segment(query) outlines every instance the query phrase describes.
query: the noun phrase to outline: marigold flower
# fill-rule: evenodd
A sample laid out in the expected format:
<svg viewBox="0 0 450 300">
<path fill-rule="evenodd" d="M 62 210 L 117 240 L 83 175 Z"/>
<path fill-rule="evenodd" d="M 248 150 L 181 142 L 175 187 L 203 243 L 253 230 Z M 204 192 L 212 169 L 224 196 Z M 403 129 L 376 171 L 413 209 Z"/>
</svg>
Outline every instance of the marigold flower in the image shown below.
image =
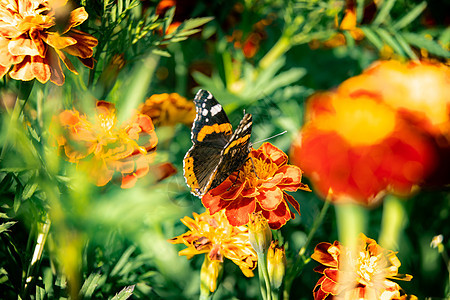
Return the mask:
<svg viewBox="0 0 450 300">
<path fill-rule="evenodd" d="M 79 168 L 84 169 L 95 179 L 98 186 L 103 186 L 111 180 L 115 172 L 120 172 L 122 176 L 122 188 L 133 187 L 137 179 L 147 174 L 149 170 L 149 163 L 153 161 L 157 140 L 152 121 L 148 116 L 136 113 L 128 121 L 121 125 L 117 124 L 116 112 L 113 104 L 103 101 L 98 101 L 95 116 L 88 116 L 80 114 L 77 110 L 65 110 L 54 119 L 53 128 L 59 125 L 61 128 L 60 133 L 56 137 L 59 146 L 63 148 L 66 157 L 69 162 L 77 163 Z"/>
<path fill-rule="evenodd" d="M 162 94 L 155 94 L 150 97 L 139 107 L 139 111 L 143 114 L 148 115 L 153 121 L 156 126 L 173 126 L 178 123 L 182 123 L 191 126 L 196 116 L 196 112 L 194 103 L 181 96 L 176 93 L 167 94 L 166 92 Z"/>
<path fill-rule="evenodd" d="M 286 154 L 276 147 L 269 143 L 264 143 L 260 148 L 252 150 L 247 161 L 241 169 L 233 173 L 222 183 L 217 187 L 209 191 L 203 196 L 202 201 L 203 205 L 213 214 L 223 209 L 230 224 L 234 226 L 240 226 L 249 223 L 249 214 L 260 211 L 268 221 L 270 228 L 274 229 L 278 229 L 284 225 L 288 220 L 296 218 L 294 214 L 290 209 L 288 203 L 290 203 L 299 214 L 300 206 L 292 196 L 286 193 L 286 191 L 294 192 L 299 189 L 310 191 L 307 185 L 301 182 L 302 176 L 302 171 L 297 166 L 287 165 L 288 158 Z"/>
<path fill-rule="evenodd" d="M 245 276 L 250 277 L 254 276 L 252 270 L 255 269 L 257 262 L 257 256 L 250 243 L 248 228 L 244 226 L 237 227 L 230 225 L 223 212 L 212 215 L 207 211 L 201 214 L 193 213 L 194 219 L 187 217 L 187 216 L 180 220 L 191 230 L 168 241 L 174 244 L 183 244 L 189 247 L 180 251 L 178 255 L 185 255 L 189 259 L 198 254 L 206 253 L 210 261 L 218 261 L 223 262 L 223 257 L 230 259 L 240 268 Z"/>
<path fill-rule="evenodd" d="M 401 265 L 394 251 L 384 249 L 378 245 L 375 240 L 368 238 L 362 233 L 359 238 L 357 246 L 354 252 L 350 249 L 342 245 L 337 240 L 332 244 L 324 242 L 320 243 L 316 246 L 311 258 L 321 263 L 313 270 L 323 275 L 319 280 L 315 286 L 313 292 L 315 300 L 329 299 L 335 296 L 344 299 L 401 299 L 401 293 L 400 286 L 391 279 L 410 281 L 413 277 L 409 275 L 398 274 L 398 269 Z"/>
<path fill-rule="evenodd" d="M 345 198 L 367 205 L 375 205 L 384 193 L 390 192 L 403 196 L 409 195 L 433 170 L 436 164 L 436 151 L 432 140 L 420 132 L 396 111 L 376 97 L 369 93 L 356 93 L 349 95 L 336 92 L 319 93 L 310 98 L 306 113 L 306 123 L 302 129 L 299 137 L 291 147 L 291 158 L 295 164 L 301 167 L 310 178 L 319 193 L 325 197 L 331 187 L 333 191 L 335 201 L 340 201 Z"/>
<path fill-rule="evenodd" d="M 77 57 L 86 66 L 92 69 L 94 61 L 92 57 L 94 48 L 97 44 L 97 39 L 90 35 L 74 28 L 82 23 L 89 17 L 83 6 L 70 12 L 66 0 L 57 1 L 45 0 L 0 0 L 0 48 L 2 52 L 0 59 L 0 78 L 9 72 L 10 77 L 17 80 L 29 81 L 35 78 L 44 84 L 49 80 L 58 85 L 62 85 L 65 78 L 60 63 L 61 59 L 68 69 L 76 74 L 76 69 L 65 54 L 69 54 Z M 67 24 L 57 24 L 56 18 L 68 14 Z"/>
<path fill-rule="evenodd" d="M 390 61 L 379 61 L 374 63 L 368 68 L 361 75 L 353 77 L 343 82 L 338 88 L 338 92 L 342 94 L 355 95 L 364 93 L 369 94 L 407 116 L 417 125 L 423 129 L 434 135 L 441 134 L 447 136 L 447 140 L 450 141 L 450 68 L 443 64 L 434 64 L 426 62 L 413 62 L 403 63 L 392 60 Z"/>
</svg>

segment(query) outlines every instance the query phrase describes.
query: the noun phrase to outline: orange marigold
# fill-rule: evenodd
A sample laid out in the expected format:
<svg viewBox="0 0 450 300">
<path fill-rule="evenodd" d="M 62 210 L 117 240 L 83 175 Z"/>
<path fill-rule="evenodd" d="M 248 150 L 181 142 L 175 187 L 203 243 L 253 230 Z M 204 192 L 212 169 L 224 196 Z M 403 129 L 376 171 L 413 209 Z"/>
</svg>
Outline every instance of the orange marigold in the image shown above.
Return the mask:
<svg viewBox="0 0 450 300">
<path fill-rule="evenodd" d="M 209 191 L 203 196 L 202 201 L 203 205 L 213 214 L 223 209 L 230 224 L 234 226 L 240 226 L 248 223 L 250 214 L 254 212 L 262 211 L 263 216 L 268 220 L 269 226 L 273 229 L 278 229 L 284 225 L 288 220 L 295 218 L 295 214 L 290 210 L 288 202 L 300 213 L 300 207 L 297 201 L 290 195 L 285 192 L 288 191 L 293 192 L 299 189 L 310 191 L 307 185 L 301 182 L 302 176 L 302 171 L 297 166 L 287 165 L 288 158 L 286 154 L 276 147 L 269 143 L 264 143 L 260 148 L 252 150 L 247 161 L 241 169 L 233 173 L 222 183 L 217 187 Z"/>
<path fill-rule="evenodd" d="M 147 174 L 149 170 L 149 163 L 153 161 L 157 143 L 157 139 L 152 121 L 148 116 L 136 113 L 128 121 L 121 125 L 117 124 L 116 112 L 113 104 L 103 101 L 98 101 L 95 116 L 82 115 L 76 110 L 65 110 L 55 117 L 52 129 L 59 125 L 60 131 L 56 137 L 58 145 L 62 147 L 69 162 L 77 163 L 80 168 L 86 170 L 95 179 L 98 186 L 103 186 L 111 180 L 115 172 L 120 172 L 122 176 L 122 188 L 133 187 L 137 179 Z"/>
<path fill-rule="evenodd" d="M 324 197 L 332 188 L 335 202 L 347 199 L 366 205 L 375 205 L 384 193 L 389 192 L 406 197 L 416 189 L 435 168 L 437 157 L 435 145 L 432 139 L 428 136 L 423 134 L 397 111 L 371 93 L 356 93 L 350 94 L 335 92 L 314 94 L 309 100 L 305 118 L 306 122 L 301 131 L 299 137 L 293 144 L 291 150 L 291 158 L 294 163 L 302 168 L 312 181 L 318 192 Z"/>
<path fill-rule="evenodd" d="M 17 80 L 29 81 L 35 78 L 44 84 L 49 80 L 58 85 L 63 85 L 65 78 L 60 63 L 61 59 L 68 69 L 76 74 L 77 72 L 65 53 L 78 57 L 85 66 L 92 68 L 94 61 L 92 57 L 94 48 L 98 43 L 97 39 L 90 35 L 74 28 L 82 23 L 88 18 L 88 14 L 83 7 L 77 8 L 69 13 L 69 6 L 66 0 L 0 0 L 0 48 L 2 52 L 0 59 L 0 78 L 9 72 L 10 77 Z M 57 18 L 67 18 L 67 22 L 63 24 L 57 24 Z"/>
<path fill-rule="evenodd" d="M 230 259 L 240 268 L 245 276 L 250 277 L 254 276 L 252 270 L 256 268 L 257 260 L 256 253 L 250 244 L 248 227 L 242 226 L 237 227 L 230 225 L 223 211 L 213 215 L 207 211 L 201 214 L 193 213 L 194 219 L 187 217 L 187 216 L 180 220 L 191 230 L 168 241 L 174 244 L 183 244 L 189 247 L 180 251 L 178 255 L 185 255 L 189 259 L 198 254 L 207 254 L 210 261 L 218 261 L 223 262 L 223 257 Z"/>
<path fill-rule="evenodd" d="M 362 233 L 359 238 L 355 252 L 336 241 L 332 244 L 324 242 L 320 243 L 316 246 L 311 258 L 320 263 L 314 270 L 323 275 L 319 280 L 315 286 L 313 292 L 315 300 L 332 299 L 337 296 L 341 299 L 366 299 L 370 300 L 383 299 L 402 299 L 401 290 L 399 285 L 391 279 L 410 281 L 413 277 L 409 275 L 398 274 L 398 269 L 401 265 L 399 260 L 394 252 L 383 248 L 377 244 L 375 240 L 368 238 Z"/>
<path fill-rule="evenodd" d="M 155 94 L 150 97 L 139 107 L 139 111 L 143 114 L 148 115 L 153 121 L 156 126 L 173 126 L 178 123 L 182 123 L 191 126 L 196 116 L 196 112 L 194 103 L 176 93 L 164 93 L 162 94 Z"/>
</svg>

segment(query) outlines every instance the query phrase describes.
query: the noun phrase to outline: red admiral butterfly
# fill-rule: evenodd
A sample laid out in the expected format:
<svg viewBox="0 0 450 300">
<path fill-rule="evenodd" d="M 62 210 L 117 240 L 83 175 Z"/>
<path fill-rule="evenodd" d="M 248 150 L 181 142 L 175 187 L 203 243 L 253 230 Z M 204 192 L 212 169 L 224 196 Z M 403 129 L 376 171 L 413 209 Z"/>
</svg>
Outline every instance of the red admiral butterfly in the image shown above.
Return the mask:
<svg viewBox="0 0 450 300">
<path fill-rule="evenodd" d="M 201 198 L 207 191 L 216 187 L 220 184 L 232 173 L 240 168 L 246 161 L 250 152 L 250 138 L 252 126 L 252 115 L 246 113 L 233 134 L 232 127 L 228 118 L 222 107 L 210 92 L 200 89 L 194 99 L 197 114 L 192 127 L 191 138 L 193 145 L 189 150 L 186 155 L 183 162 L 184 170 L 184 175 L 187 184 L 191 189 L 191 193 Z"/>
</svg>

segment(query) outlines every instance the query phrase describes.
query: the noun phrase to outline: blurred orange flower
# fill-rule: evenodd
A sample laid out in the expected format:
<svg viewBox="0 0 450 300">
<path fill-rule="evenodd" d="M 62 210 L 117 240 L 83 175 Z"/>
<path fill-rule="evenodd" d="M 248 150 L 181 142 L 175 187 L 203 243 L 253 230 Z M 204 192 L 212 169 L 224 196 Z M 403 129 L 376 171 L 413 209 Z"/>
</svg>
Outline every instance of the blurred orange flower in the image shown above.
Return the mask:
<svg viewBox="0 0 450 300">
<path fill-rule="evenodd" d="M 54 119 L 53 128 L 59 125 L 60 131 L 56 138 L 59 146 L 63 148 L 68 161 L 73 163 L 77 163 L 79 168 L 86 170 L 96 182 L 97 186 L 103 186 L 111 180 L 115 172 L 120 172 L 122 176 L 122 188 L 128 188 L 133 187 L 137 179 L 147 174 L 149 170 L 149 163 L 153 161 L 157 143 L 157 139 L 152 121 L 148 116 L 137 113 L 130 119 L 122 125 L 117 124 L 116 112 L 113 104 L 103 101 L 98 101 L 95 116 L 82 115 L 76 110 L 65 110 Z"/>
<path fill-rule="evenodd" d="M 398 274 L 398 269 L 401 264 L 395 252 L 383 248 L 377 244 L 375 240 L 368 238 L 363 234 L 361 234 L 354 252 L 349 248 L 342 245 L 337 241 L 332 244 L 324 242 L 320 243 L 316 246 L 311 258 L 321 263 L 313 270 L 323 275 L 319 280 L 315 286 L 313 292 L 315 300 L 330 299 L 334 296 L 344 299 L 402 299 L 401 290 L 400 286 L 391 279 L 410 281 L 413 277 L 409 275 Z"/>
<path fill-rule="evenodd" d="M 284 152 L 269 143 L 264 143 L 258 150 L 253 149 L 249 155 L 249 158 L 240 170 L 232 174 L 222 183 L 217 187 L 209 191 L 203 196 L 202 201 L 203 205 L 213 214 L 223 209 L 227 218 L 231 225 L 236 226 L 246 225 L 249 221 L 249 214 L 255 212 L 262 211 L 263 216 L 268 220 L 269 226 L 273 229 L 278 229 L 284 225 L 288 220 L 295 218 L 295 214 L 290 210 L 288 202 L 300 213 L 300 207 L 297 201 L 293 197 L 286 193 L 286 191 L 294 192 L 299 189 L 310 191 L 307 185 L 301 182 L 302 176 L 302 171 L 297 166 L 287 165 L 288 157 Z"/>
<path fill-rule="evenodd" d="M 388 63 L 389 69 L 382 72 L 391 73 L 391 78 L 387 74 L 375 79 L 368 79 L 370 75 L 363 75 L 351 78 L 338 87 L 337 91 L 316 94 L 309 99 L 305 117 L 306 123 L 301 130 L 299 138 L 292 144 L 291 155 L 292 162 L 301 167 L 310 178 L 320 194 L 325 197 L 331 187 L 336 201 L 347 199 L 368 205 L 376 204 L 384 193 L 389 192 L 402 196 L 407 196 L 419 185 L 424 183 L 428 176 L 437 170 L 438 152 L 435 139 L 417 126 L 417 122 L 407 115 L 414 113 L 416 107 L 423 107 L 422 113 L 443 117 L 431 104 L 426 111 L 425 98 L 422 106 L 417 105 L 419 96 L 405 87 L 397 94 L 391 69 L 392 64 Z M 425 90 L 430 89 L 430 97 L 436 99 L 431 101 L 442 108 L 447 106 L 441 102 L 445 99 L 440 93 L 445 93 L 444 87 L 436 83 L 426 86 L 419 84 Z"/>
<path fill-rule="evenodd" d="M 152 120 L 156 126 L 173 126 L 178 123 L 182 123 L 191 126 L 196 116 L 196 112 L 194 103 L 176 93 L 164 93 L 162 94 L 155 94 L 150 97 L 139 107 L 139 111 L 143 114 L 148 115 Z"/>
<path fill-rule="evenodd" d="M 230 225 L 223 211 L 212 215 L 207 211 L 201 214 L 193 213 L 194 219 L 187 217 L 187 216 L 180 220 L 191 230 L 177 237 L 170 239 L 169 242 L 175 244 L 183 244 L 189 247 L 180 251 L 178 255 L 185 255 L 189 259 L 198 254 L 206 253 L 210 261 L 218 261 L 223 262 L 223 257 L 230 259 L 240 268 L 245 276 L 250 277 L 254 276 L 252 270 L 255 269 L 257 262 L 257 256 L 250 243 L 248 228 L 244 226 L 237 227 Z"/>
<path fill-rule="evenodd" d="M 0 0 L 0 48 L 2 52 L 0 59 L 0 79 L 11 69 L 9 73 L 10 77 L 17 80 L 29 81 L 35 78 L 44 84 L 49 80 L 58 85 L 63 85 L 65 78 L 60 63 L 61 59 L 68 69 L 76 74 L 77 72 L 65 53 L 78 57 L 85 66 L 92 68 L 94 61 L 92 57 L 94 48 L 98 41 L 93 36 L 73 28 L 81 24 L 89 17 L 83 6 L 70 12 L 70 8 L 66 0 L 55 1 L 45 0 Z M 57 24 L 57 19 L 64 19 L 65 17 L 67 22 L 63 24 Z"/>
<path fill-rule="evenodd" d="M 355 95 L 363 93 L 370 94 L 375 98 L 382 101 L 394 109 L 399 111 L 413 123 L 419 125 L 423 129 L 434 135 L 444 135 L 450 142 L 450 68 L 443 64 L 434 64 L 426 62 L 413 62 L 403 63 L 393 60 L 389 61 L 377 61 L 364 71 L 361 75 L 353 77 L 343 82 L 338 88 L 338 92 L 342 94 Z"/>
</svg>

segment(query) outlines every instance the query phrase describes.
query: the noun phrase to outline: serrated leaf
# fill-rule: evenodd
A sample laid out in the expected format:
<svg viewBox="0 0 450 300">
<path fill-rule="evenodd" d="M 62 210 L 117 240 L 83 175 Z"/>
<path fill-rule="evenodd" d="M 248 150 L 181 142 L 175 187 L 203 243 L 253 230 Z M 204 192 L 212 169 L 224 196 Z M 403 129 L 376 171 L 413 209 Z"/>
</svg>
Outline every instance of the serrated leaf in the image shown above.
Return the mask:
<svg viewBox="0 0 450 300">
<path fill-rule="evenodd" d="M 114 267 L 110 274 L 112 276 L 116 275 L 124 266 L 127 262 L 132 253 L 135 251 L 136 247 L 132 246 L 130 246 L 123 254 L 119 260 Z"/>
<path fill-rule="evenodd" d="M 10 221 L 12 222 L 7 222 L 0 224 L 0 233 L 5 232 L 3 231 L 8 231 L 10 227 L 11 227 L 16 223 L 18 222 L 15 221 Z"/>
<path fill-rule="evenodd" d="M 34 193 L 36 190 L 38 186 L 38 183 L 36 182 L 30 182 L 35 180 L 32 179 L 24 188 L 22 194 L 22 200 L 26 200 L 30 198 Z"/>
<path fill-rule="evenodd" d="M 195 18 L 189 19 L 185 21 L 179 26 L 180 30 L 188 30 L 196 28 L 201 26 L 213 20 L 215 18 L 213 17 L 203 17 L 199 18 Z"/>
<path fill-rule="evenodd" d="M 399 43 L 399 44 L 405 52 L 410 59 L 414 59 L 414 60 L 418 59 L 418 58 L 414 52 L 412 50 L 410 46 L 404 39 L 400 34 L 396 34 L 395 37 Z"/>
<path fill-rule="evenodd" d="M 413 33 L 405 33 L 404 32 L 403 37 L 408 43 L 417 47 L 420 49 L 424 49 L 428 51 L 429 53 L 445 58 L 450 58 L 450 51 L 446 50 L 440 45 L 436 42 L 433 40 L 428 39 L 423 36 L 424 35 Z"/>
<path fill-rule="evenodd" d="M 171 54 L 167 51 L 166 51 L 159 49 L 156 48 L 152 50 L 152 54 L 153 53 L 160 56 L 167 57 L 171 57 Z"/>
<path fill-rule="evenodd" d="M 425 9 L 427 6 L 426 0 L 422 2 L 415 7 L 399 20 L 391 27 L 395 30 L 396 30 L 400 29 L 406 26 L 416 19 Z"/>
<path fill-rule="evenodd" d="M 85 281 L 79 292 L 80 296 L 87 297 L 85 298 L 90 298 L 93 294 L 95 290 L 99 285 L 99 282 L 102 276 L 100 273 L 93 274 L 93 273 L 89 275 L 89 276 Z"/>
<path fill-rule="evenodd" d="M 21 204 L 22 198 L 22 186 L 18 183 L 16 186 L 16 190 L 14 198 L 13 209 L 16 214 Z"/>
<path fill-rule="evenodd" d="M 117 294 L 111 299 L 113 300 L 125 300 L 129 298 L 132 294 L 134 290 L 135 285 L 130 285 L 132 286 L 128 286 L 123 289 Z"/>
<path fill-rule="evenodd" d="M 377 28 L 375 30 L 382 40 L 389 46 L 394 50 L 394 52 L 402 56 L 405 56 L 405 54 L 403 50 L 396 40 L 394 39 L 390 33 L 383 28 Z"/>
<path fill-rule="evenodd" d="M 385 21 L 389 14 L 396 1 L 397 0 L 386 0 L 388 1 L 383 1 L 382 4 L 381 8 L 377 14 L 376 18 L 375 19 L 372 24 L 375 26 L 377 26 L 384 22 L 386 22 Z"/>
<path fill-rule="evenodd" d="M 6 215 L 8 214 L 2 213 L 0 212 L 0 218 L 4 218 L 8 219 L 10 218 Z"/>
</svg>

